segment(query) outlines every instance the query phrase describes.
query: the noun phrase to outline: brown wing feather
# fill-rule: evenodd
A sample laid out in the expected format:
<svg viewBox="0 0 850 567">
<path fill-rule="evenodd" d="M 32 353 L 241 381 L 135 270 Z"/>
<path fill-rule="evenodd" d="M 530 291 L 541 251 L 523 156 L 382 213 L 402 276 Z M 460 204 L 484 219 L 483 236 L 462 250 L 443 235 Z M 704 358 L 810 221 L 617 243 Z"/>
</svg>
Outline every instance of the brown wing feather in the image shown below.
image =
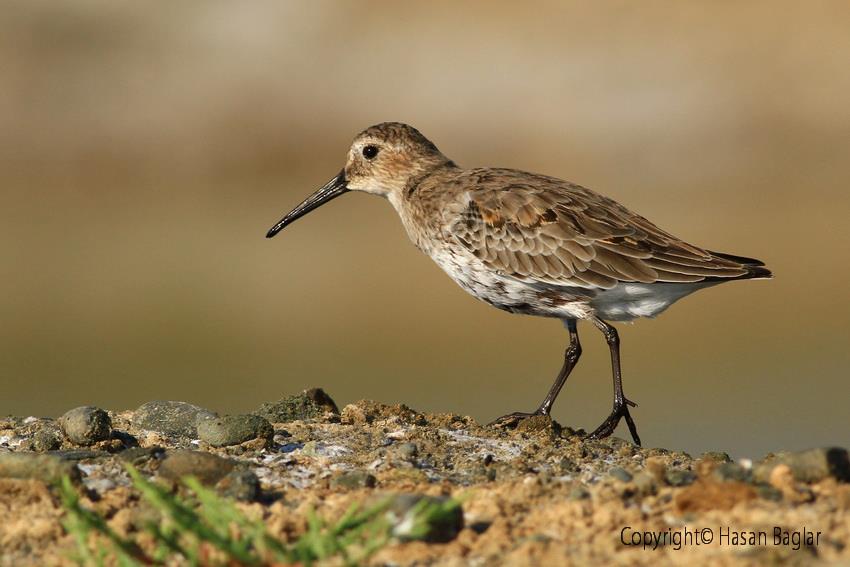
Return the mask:
<svg viewBox="0 0 850 567">
<path fill-rule="evenodd" d="M 711 252 L 687 243 L 662 230 L 646 219 L 633 213 L 618 203 L 588 189 L 553 178 L 508 170 L 471 170 L 471 176 L 477 173 L 475 188 L 465 193 L 462 213 L 450 221 L 452 235 L 491 268 L 521 280 L 560 285 L 608 289 L 620 282 L 697 282 L 709 279 L 728 279 L 752 277 L 753 260 Z"/>
</svg>

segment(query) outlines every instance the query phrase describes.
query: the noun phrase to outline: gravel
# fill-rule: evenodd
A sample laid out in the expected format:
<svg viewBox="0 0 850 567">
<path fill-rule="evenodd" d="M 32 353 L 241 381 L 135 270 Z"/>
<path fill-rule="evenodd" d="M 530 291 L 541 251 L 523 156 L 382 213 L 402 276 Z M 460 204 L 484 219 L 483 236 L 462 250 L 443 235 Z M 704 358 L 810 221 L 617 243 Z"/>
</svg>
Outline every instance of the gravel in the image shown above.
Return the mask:
<svg viewBox="0 0 850 567">
<path fill-rule="evenodd" d="M 198 437 L 197 426 L 202 421 L 216 418 L 217 414 L 211 411 L 189 403 L 177 401 L 151 401 L 140 406 L 134 413 L 132 417 L 132 424 L 136 429 L 152 431 L 165 435 L 179 438 L 194 439 Z"/>
<path fill-rule="evenodd" d="M 256 439 L 271 443 L 274 435 L 274 429 L 266 419 L 257 415 L 230 415 L 204 420 L 198 424 L 197 429 L 199 439 L 214 447 L 224 447 L 236 445 Z"/>
<path fill-rule="evenodd" d="M 300 394 L 286 397 L 275 402 L 262 404 L 255 413 L 273 423 L 285 423 L 298 420 L 316 419 L 329 415 L 339 415 L 339 410 L 336 404 L 322 388 L 313 388 L 304 391 Z"/>
<path fill-rule="evenodd" d="M 159 467 L 157 472 L 160 477 L 173 481 L 178 481 L 187 476 L 193 476 L 203 483 L 209 485 L 214 485 L 234 469 L 236 463 L 229 459 L 223 458 L 214 454 L 204 452 L 187 450 L 177 450 L 167 452 Z"/>
<path fill-rule="evenodd" d="M 59 424 L 66 438 L 76 445 L 89 446 L 101 441 L 109 439 L 112 431 L 112 424 L 111 419 L 107 412 L 94 406 L 82 406 L 70 410 L 59 418 Z M 50 444 L 48 439 L 47 444 Z"/>
<path fill-rule="evenodd" d="M 406 406 L 364 400 L 345 406 L 340 412 L 324 391 L 313 389 L 263 406 L 256 414 L 224 416 L 185 402 L 150 402 L 133 411 L 109 412 L 89 406 L 73 409 L 59 419 L 3 417 L 0 428 L 0 564 L 56 564 L 70 542 L 60 526 L 62 510 L 43 483 L 50 485 L 66 475 L 85 486 L 89 506 L 118 512 L 108 520 L 118 528 L 144 527 L 146 513 L 123 468 L 130 463 L 146 476 L 174 483 L 189 475 L 250 507 L 273 532 L 289 538 L 305 529 L 307 510 L 314 510 L 333 522 L 351 506 L 392 498 L 390 517 L 397 541 L 424 540 L 394 544 L 374 557 L 373 564 L 545 564 L 568 560 L 573 563 L 654 565 L 678 559 L 668 547 L 650 553 L 612 546 L 624 525 L 659 531 L 682 525 L 727 526 L 756 530 L 768 523 L 792 528 L 805 526 L 830 534 L 817 549 L 817 557 L 835 563 L 850 563 L 850 519 L 846 513 L 850 497 L 848 451 L 837 447 L 771 454 L 760 460 L 734 462 L 725 452 L 706 453 L 695 459 L 680 451 L 641 448 L 619 438 L 587 441 L 577 431 L 538 416 L 512 429 L 491 428 L 462 415 L 420 413 Z M 440 515 L 436 525 L 413 529 L 410 513 L 421 501 L 444 505 L 449 496 L 462 502 L 462 508 Z M 739 558 L 735 548 L 706 546 L 689 550 L 695 563 L 734 564 Z M 752 564 L 791 560 L 785 549 L 748 549 Z"/>
</svg>

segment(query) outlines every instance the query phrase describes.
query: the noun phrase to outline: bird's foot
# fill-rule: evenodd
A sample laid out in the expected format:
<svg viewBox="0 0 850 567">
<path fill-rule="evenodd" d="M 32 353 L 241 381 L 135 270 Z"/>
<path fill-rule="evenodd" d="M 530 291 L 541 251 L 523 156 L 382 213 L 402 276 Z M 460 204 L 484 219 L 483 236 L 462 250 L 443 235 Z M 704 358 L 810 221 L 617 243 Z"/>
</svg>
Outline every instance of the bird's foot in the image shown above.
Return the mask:
<svg viewBox="0 0 850 567">
<path fill-rule="evenodd" d="M 600 426 L 587 436 L 588 439 L 601 439 L 610 436 L 615 430 L 621 419 L 625 418 L 627 424 L 632 437 L 636 445 L 641 446 L 640 438 L 637 432 L 636 426 L 629 412 L 629 406 L 633 407 L 637 407 L 636 403 L 624 398 L 621 402 L 615 404 L 612 412 Z"/>
<path fill-rule="evenodd" d="M 533 412 L 514 412 L 500 417 L 487 424 L 488 427 L 507 428 L 513 429 L 523 420 L 534 416 L 545 415 L 544 412 L 538 410 Z"/>
</svg>

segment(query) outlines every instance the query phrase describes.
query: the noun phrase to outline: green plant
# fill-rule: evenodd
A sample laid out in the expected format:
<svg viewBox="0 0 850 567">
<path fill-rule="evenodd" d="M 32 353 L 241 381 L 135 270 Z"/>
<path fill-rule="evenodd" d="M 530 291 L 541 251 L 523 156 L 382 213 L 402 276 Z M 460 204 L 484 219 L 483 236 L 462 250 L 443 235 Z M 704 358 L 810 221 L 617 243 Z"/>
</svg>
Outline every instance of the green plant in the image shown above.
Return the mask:
<svg viewBox="0 0 850 567">
<path fill-rule="evenodd" d="M 400 518 L 396 517 L 391 531 L 392 535 L 403 540 L 447 541 L 455 536 L 457 527 L 456 516 L 461 513 L 461 501 L 457 499 L 449 499 L 437 501 L 422 498 L 417 502 Z"/>
<path fill-rule="evenodd" d="M 290 563 L 308 564 L 335 557 L 350 565 L 361 563 L 393 538 L 393 527 L 386 513 L 389 499 L 365 509 L 353 504 L 338 522 L 329 523 L 311 510 L 308 514 L 307 531 L 294 542 L 285 543 L 270 535 L 261 521 L 248 518 L 229 500 L 222 498 L 190 476 L 183 481 L 189 492 L 189 497 L 181 497 L 146 479 L 133 467 L 128 465 L 127 470 L 142 496 L 158 513 L 158 519 L 147 522 L 145 529 L 150 541 L 143 544 L 132 536 L 124 537 L 115 532 L 101 515 L 83 506 L 77 491 L 68 477 L 64 478 L 58 488 L 62 503 L 67 513 L 63 525 L 76 541 L 78 563 L 88 566 L 116 564 L 122 567 L 170 564 L 251 566 Z M 416 537 L 422 533 L 423 525 L 454 510 L 460 504 L 451 501 L 438 504 L 419 503 L 412 512 L 413 531 L 407 537 Z"/>
</svg>

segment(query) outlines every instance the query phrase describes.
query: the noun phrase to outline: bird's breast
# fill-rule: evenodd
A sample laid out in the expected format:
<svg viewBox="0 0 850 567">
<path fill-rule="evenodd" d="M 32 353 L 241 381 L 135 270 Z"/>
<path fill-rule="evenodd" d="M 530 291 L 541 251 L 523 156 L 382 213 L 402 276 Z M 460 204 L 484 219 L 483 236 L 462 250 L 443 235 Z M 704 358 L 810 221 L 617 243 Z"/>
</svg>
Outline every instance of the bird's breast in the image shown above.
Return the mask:
<svg viewBox="0 0 850 567">
<path fill-rule="evenodd" d="M 590 313 L 587 304 L 588 296 L 580 291 L 565 289 L 555 291 L 549 288 L 522 281 L 493 269 L 462 247 L 448 245 L 441 247 L 433 247 L 429 255 L 459 286 L 474 297 L 499 309 L 513 313 L 562 318 L 580 318 Z"/>
</svg>

